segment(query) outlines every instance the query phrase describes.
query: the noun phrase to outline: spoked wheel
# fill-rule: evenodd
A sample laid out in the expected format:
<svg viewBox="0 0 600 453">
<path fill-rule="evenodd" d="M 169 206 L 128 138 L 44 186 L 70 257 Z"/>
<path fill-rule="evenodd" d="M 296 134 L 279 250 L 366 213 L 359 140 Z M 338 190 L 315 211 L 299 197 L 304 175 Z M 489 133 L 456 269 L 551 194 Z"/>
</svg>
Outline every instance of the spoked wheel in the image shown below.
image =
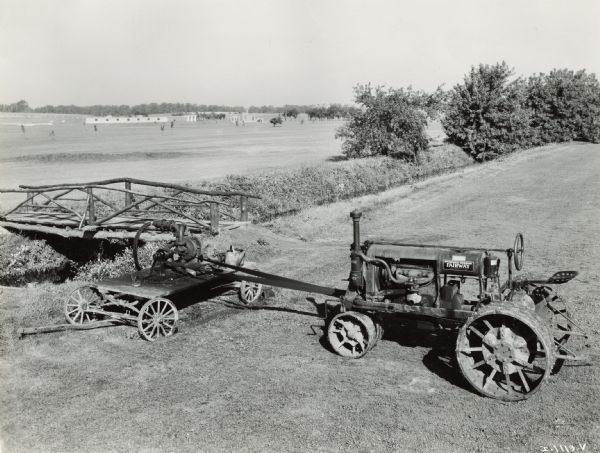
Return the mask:
<svg viewBox="0 0 600 453">
<path fill-rule="evenodd" d="M 514 306 L 490 306 L 479 311 L 461 328 L 458 336 L 456 352 L 459 365 L 463 374 L 470 384 L 480 393 L 486 396 L 506 401 L 516 401 L 528 398 L 540 388 L 543 382 L 550 374 L 553 364 L 553 350 L 551 336 L 538 316 L 533 312 Z"/>
<path fill-rule="evenodd" d="M 82 325 L 97 321 L 98 321 L 101 316 L 93 312 L 94 309 L 99 309 L 102 301 L 102 295 L 93 287 L 87 286 L 83 286 L 76 289 L 70 294 L 65 303 L 64 311 L 66 319 L 71 325 Z"/>
<path fill-rule="evenodd" d="M 535 311 L 551 330 L 551 334 L 554 343 L 553 345 L 556 354 L 565 354 L 561 350 L 567 343 L 570 337 L 570 333 L 573 329 L 573 325 L 571 321 L 571 316 L 566 307 L 565 300 L 551 292 L 546 299 L 536 305 Z M 552 370 L 552 374 L 558 373 L 564 364 L 565 360 L 561 358 L 556 360 Z"/>
<path fill-rule="evenodd" d="M 369 350 L 373 348 L 378 339 L 378 334 L 377 329 L 372 319 L 366 315 L 361 313 L 350 311 L 340 313 L 333 318 L 329 324 L 327 330 L 328 341 L 336 353 L 344 357 L 359 358 L 366 354 Z"/>
<path fill-rule="evenodd" d="M 262 293 L 262 284 L 253 282 L 241 281 L 239 289 L 239 296 L 241 301 L 245 304 L 251 304 L 257 301 Z"/>
<path fill-rule="evenodd" d="M 148 301 L 143 305 L 138 315 L 138 330 L 143 339 L 150 341 L 154 341 L 161 336 L 169 337 L 176 331 L 178 318 L 178 311 L 174 304 L 169 300 L 164 298 L 156 298 Z"/>
</svg>

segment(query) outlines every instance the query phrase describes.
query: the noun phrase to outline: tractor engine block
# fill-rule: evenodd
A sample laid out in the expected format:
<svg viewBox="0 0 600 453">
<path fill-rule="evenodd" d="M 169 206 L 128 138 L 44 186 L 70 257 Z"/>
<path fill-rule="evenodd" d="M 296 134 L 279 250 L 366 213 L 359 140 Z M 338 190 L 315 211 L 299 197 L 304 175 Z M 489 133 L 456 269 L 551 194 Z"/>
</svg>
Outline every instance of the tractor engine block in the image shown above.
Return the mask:
<svg viewBox="0 0 600 453">
<path fill-rule="evenodd" d="M 435 270 L 433 266 L 426 263 L 404 263 L 397 260 L 385 259 L 389 269 L 382 267 L 378 267 L 378 272 L 373 273 L 376 277 L 375 281 L 371 282 L 374 290 L 385 298 L 392 302 L 403 303 L 411 305 L 418 305 L 433 306 L 437 297 L 437 289 L 435 279 Z"/>
</svg>

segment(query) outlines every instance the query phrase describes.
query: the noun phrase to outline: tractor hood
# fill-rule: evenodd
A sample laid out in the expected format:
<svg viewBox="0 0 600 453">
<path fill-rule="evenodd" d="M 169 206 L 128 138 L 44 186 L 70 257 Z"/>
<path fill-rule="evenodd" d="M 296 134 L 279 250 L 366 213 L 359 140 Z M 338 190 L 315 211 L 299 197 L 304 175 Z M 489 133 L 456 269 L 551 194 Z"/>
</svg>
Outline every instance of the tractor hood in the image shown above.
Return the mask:
<svg viewBox="0 0 600 453">
<path fill-rule="evenodd" d="M 367 241 L 364 245 L 366 249 L 366 255 L 370 257 L 385 258 L 400 261 L 427 261 L 435 264 L 437 272 L 456 275 L 462 275 L 477 276 L 481 275 L 483 268 L 483 259 L 485 255 L 485 251 L 464 249 L 451 248 L 440 246 L 422 246 L 411 244 L 410 245 L 388 241 Z"/>
</svg>

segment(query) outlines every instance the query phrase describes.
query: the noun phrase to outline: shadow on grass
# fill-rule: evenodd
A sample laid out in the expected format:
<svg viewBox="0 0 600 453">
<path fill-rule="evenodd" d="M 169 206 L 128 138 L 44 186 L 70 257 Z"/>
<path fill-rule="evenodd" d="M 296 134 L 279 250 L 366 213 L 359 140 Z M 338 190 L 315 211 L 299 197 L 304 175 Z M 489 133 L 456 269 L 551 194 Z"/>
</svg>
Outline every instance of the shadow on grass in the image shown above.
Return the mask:
<svg viewBox="0 0 600 453">
<path fill-rule="evenodd" d="M 422 347 L 431 349 L 423 358 L 423 363 L 428 370 L 454 385 L 471 392 L 475 393 L 465 380 L 461 373 L 455 357 L 455 349 L 457 330 L 455 326 L 443 326 L 425 319 L 388 315 L 377 319 L 384 329 L 383 340 L 395 342 L 402 347 Z M 317 312 L 290 307 L 264 305 L 273 294 L 271 289 L 266 288 L 266 296 L 262 296 L 255 304 L 249 305 L 229 299 L 237 289 L 231 285 L 224 286 L 201 292 L 196 287 L 178 294 L 173 300 L 179 309 L 189 307 L 211 299 L 232 310 L 204 315 L 198 311 L 198 317 L 191 313 L 189 319 L 202 323 L 214 319 L 227 317 L 245 310 L 256 310 L 291 313 L 321 319 L 320 323 L 311 323 L 309 336 L 319 336 L 319 342 L 323 348 L 331 353 L 336 354 L 329 343 L 327 336 L 327 327 L 333 317 L 339 313 L 339 300 L 331 298 L 319 302 L 313 297 L 307 297 L 303 300 L 310 302 L 315 308 Z M 222 299 L 226 295 L 228 299 Z"/>
<path fill-rule="evenodd" d="M 455 348 L 457 333 L 456 329 L 451 327 L 443 327 L 426 320 L 408 318 L 391 315 L 378 319 L 384 330 L 383 340 L 395 342 L 402 347 L 420 347 L 431 348 L 423 358 L 423 363 L 428 370 L 457 387 L 476 393 L 468 384 L 462 375 L 455 356 Z M 340 311 L 330 310 L 323 326 L 313 326 L 321 329 L 320 344 L 332 354 L 336 354 L 327 338 L 327 327 L 332 317 Z M 313 329 L 314 334 L 320 334 Z"/>
<path fill-rule="evenodd" d="M 431 348 L 421 360 L 427 369 L 441 378 L 458 387 L 475 393 L 465 380 L 460 371 L 455 354 L 455 348 L 457 336 L 457 330 L 455 326 L 444 326 L 430 320 L 396 317 L 391 316 L 383 322 L 384 334 L 383 339 L 396 342 L 403 347 L 420 347 Z"/>
</svg>

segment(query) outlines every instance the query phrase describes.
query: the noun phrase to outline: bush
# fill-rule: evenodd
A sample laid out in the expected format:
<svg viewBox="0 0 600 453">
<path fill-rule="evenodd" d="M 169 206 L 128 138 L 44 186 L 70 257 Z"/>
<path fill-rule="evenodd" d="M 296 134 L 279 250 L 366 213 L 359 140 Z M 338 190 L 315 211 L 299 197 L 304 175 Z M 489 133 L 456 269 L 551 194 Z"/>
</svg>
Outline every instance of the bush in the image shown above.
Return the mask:
<svg viewBox="0 0 600 453">
<path fill-rule="evenodd" d="M 536 132 L 536 140 L 537 144 L 575 140 L 594 142 L 600 142 L 600 85 L 594 74 L 586 74 L 585 70 L 575 72 L 567 69 L 558 69 L 546 74 L 533 75 L 528 82 L 528 95 L 526 101 L 527 106 L 532 112 L 532 125 Z"/>
<path fill-rule="evenodd" d="M 527 93 L 525 83 L 520 79 L 509 81 L 513 71 L 504 63 L 493 65 L 481 65 L 472 68 L 462 84 L 456 85 L 450 94 L 442 124 L 450 142 L 459 146 L 478 160 L 487 160 L 513 151 L 520 147 L 527 146 L 532 143 L 533 132 L 530 127 L 531 113 L 524 105 Z"/>
<path fill-rule="evenodd" d="M 69 264 L 69 260 L 57 252 L 43 240 L 32 240 L 13 234 L 5 234 L 0 243 L 0 284 L 14 286 L 22 285 L 34 281 L 45 279 L 55 280 Z"/>
<path fill-rule="evenodd" d="M 342 151 L 345 156 L 352 158 L 374 156 L 378 155 L 400 157 L 407 160 L 414 160 L 418 153 L 426 149 L 428 144 L 425 128 L 427 124 L 428 108 L 431 104 L 432 97 L 420 92 L 415 92 L 410 89 L 386 89 L 379 87 L 373 90 L 370 85 L 358 85 L 355 89 L 355 102 L 363 107 L 352 113 L 349 122 L 337 130 L 336 137 L 343 140 Z"/>
<path fill-rule="evenodd" d="M 75 280 L 88 281 L 95 281 L 115 277 L 136 271 L 131 248 L 127 248 L 112 259 L 107 259 L 99 258 L 93 262 L 89 262 L 82 266 L 78 271 Z M 162 242 L 150 242 L 138 250 L 138 256 L 140 264 L 144 267 L 149 267 L 152 263 L 152 257 L 155 251 L 165 243 Z"/>
<path fill-rule="evenodd" d="M 283 121 L 281 115 L 279 115 L 279 116 L 271 118 L 269 121 L 274 127 L 278 125 L 281 125 Z"/>
</svg>

